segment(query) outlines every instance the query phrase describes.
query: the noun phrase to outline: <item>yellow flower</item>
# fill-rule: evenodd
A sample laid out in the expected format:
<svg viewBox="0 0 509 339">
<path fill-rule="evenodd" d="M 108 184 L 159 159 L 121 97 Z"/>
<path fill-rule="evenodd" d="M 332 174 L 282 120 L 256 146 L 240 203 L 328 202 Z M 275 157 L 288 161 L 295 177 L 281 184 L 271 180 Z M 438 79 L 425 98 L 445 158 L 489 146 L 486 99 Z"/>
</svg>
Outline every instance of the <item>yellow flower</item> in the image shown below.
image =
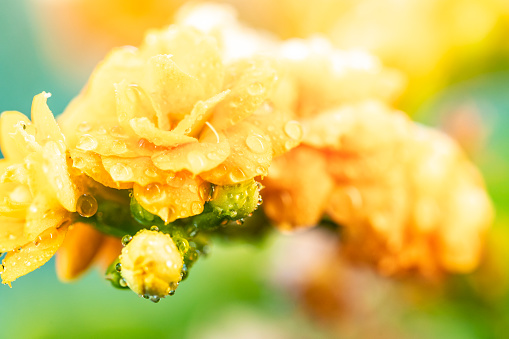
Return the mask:
<svg viewBox="0 0 509 339">
<path fill-rule="evenodd" d="M 61 245 L 71 219 L 71 212 L 75 212 L 80 190 L 69 171 L 67 150 L 64 138 L 46 103 L 49 94 L 43 92 L 34 98 L 32 106 L 32 123 L 22 113 L 11 111 L 2 113 L 0 120 L 0 145 L 6 159 L 0 160 L 0 252 L 8 252 L 3 262 L 2 282 L 8 285 L 17 278 L 34 270 L 49 260 Z"/>
<path fill-rule="evenodd" d="M 314 54 L 303 49 L 300 53 L 288 54 L 303 56 L 289 62 L 290 76 L 294 74 L 298 88 L 296 113 L 304 131 L 302 145 L 279 158 L 275 159 L 263 184 L 264 211 L 283 230 L 314 226 L 326 215 L 342 227 L 344 234 L 344 249 L 350 256 L 373 264 L 386 274 L 415 270 L 425 275 L 431 275 L 441 271 L 467 272 L 475 268 L 481 258 L 482 238 L 492 219 L 492 208 L 479 173 L 453 141 L 442 134 L 412 122 L 402 113 L 392 109 L 384 102 L 390 102 L 391 96 L 382 96 L 370 86 L 361 87 L 366 78 L 356 75 L 350 89 L 352 94 L 334 99 L 333 89 L 352 71 L 363 72 L 372 79 L 368 84 L 384 83 L 384 74 L 389 74 L 381 68 L 375 73 L 368 67 L 357 68 L 355 63 L 349 64 L 347 54 L 342 55 L 343 59 L 332 61 L 337 53 L 331 50 L 328 63 L 326 53 L 321 56 L 324 61 L 317 66 Z M 341 64 L 340 72 L 334 73 L 327 65 Z"/>
<path fill-rule="evenodd" d="M 136 199 L 145 209 L 167 222 L 201 213 L 205 202 L 209 199 L 210 184 L 223 185 L 233 184 L 265 175 L 273 157 L 297 145 L 300 137 L 299 133 L 285 133 L 284 129 L 290 119 L 287 112 L 271 108 L 271 101 L 282 84 L 278 79 L 278 64 L 272 59 L 260 56 L 223 62 L 216 38 L 184 25 L 174 25 L 164 30 L 150 32 L 139 49 L 127 47 L 113 50 L 95 70 L 83 92 L 70 104 L 59 120 L 69 145 L 74 167 L 106 186 L 123 189 L 132 188 Z"/>
<path fill-rule="evenodd" d="M 130 288 L 132 290 L 139 295 L 149 297 L 154 301 L 158 301 L 160 297 L 163 298 L 175 290 L 182 277 L 183 258 L 172 239 L 170 235 L 146 229 L 139 231 L 123 249 L 120 257 L 121 271 L 122 277 Z"/>
</svg>

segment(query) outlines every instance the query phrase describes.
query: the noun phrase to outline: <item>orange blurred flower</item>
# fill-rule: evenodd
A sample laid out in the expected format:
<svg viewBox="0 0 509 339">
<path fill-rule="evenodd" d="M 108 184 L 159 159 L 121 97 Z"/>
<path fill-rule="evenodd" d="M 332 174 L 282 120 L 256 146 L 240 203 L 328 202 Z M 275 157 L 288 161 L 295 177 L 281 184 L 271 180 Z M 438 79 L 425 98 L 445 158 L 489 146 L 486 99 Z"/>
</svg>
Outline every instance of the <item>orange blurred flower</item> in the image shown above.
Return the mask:
<svg viewBox="0 0 509 339">
<path fill-rule="evenodd" d="M 263 182 L 266 187 L 263 193 L 265 213 L 284 230 L 314 226 L 326 215 L 343 227 L 345 250 L 350 256 L 373 264 L 383 273 L 390 274 L 414 269 L 427 276 L 440 271 L 468 272 L 477 266 L 481 255 L 482 237 L 492 220 L 492 208 L 479 173 L 453 141 L 442 134 L 412 122 L 402 113 L 391 109 L 385 102 L 390 101 L 391 95 L 384 95 L 372 86 L 387 83 L 387 71 L 382 69 L 376 72 L 365 64 L 357 69 L 372 77 L 370 82 L 357 75 L 352 82 L 345 81 L 358 64 L 348 64 L 346 55 L 330 65 L 341 65 L 335 73 L 325 66 L 327 61 L 316 64 L 316 58 L 299 43 L 302 51 L 290 66 L 290 74 L 295 74 L 298 91 L 296 113 L 304 131 L 302 145 L 274 161 L 268 176 Z M 337 84 L 344 80 L 346 89 L 339 92 Z M 330 51 L 329 61 L 334 58 L 334 52 Z M 358 63 L 363 59 L 355 58 Z"/>
</svg>

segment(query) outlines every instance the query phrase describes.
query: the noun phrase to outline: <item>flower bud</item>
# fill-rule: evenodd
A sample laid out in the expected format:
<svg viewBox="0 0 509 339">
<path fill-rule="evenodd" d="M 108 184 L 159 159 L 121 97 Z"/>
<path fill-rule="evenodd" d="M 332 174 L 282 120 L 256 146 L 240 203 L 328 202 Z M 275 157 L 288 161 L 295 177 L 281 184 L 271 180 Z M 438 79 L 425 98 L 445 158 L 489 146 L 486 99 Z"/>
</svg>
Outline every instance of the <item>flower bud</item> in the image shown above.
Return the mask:
<svg viewBox="0 0 509 339">
<path fill-rule="evenodd" d="M 121 274 L 128 286 L 132 290 L 137 294 L 157 300 L 173 292 L 181 279 L 181 273 L 183 265 L 183 260 L 181 255 L 172 239 L 169 235 L 160 232 L 143 229 L 137 233 L 127 245 L 123 248 L 120 256 L 121 270 Z"/>
</svg>

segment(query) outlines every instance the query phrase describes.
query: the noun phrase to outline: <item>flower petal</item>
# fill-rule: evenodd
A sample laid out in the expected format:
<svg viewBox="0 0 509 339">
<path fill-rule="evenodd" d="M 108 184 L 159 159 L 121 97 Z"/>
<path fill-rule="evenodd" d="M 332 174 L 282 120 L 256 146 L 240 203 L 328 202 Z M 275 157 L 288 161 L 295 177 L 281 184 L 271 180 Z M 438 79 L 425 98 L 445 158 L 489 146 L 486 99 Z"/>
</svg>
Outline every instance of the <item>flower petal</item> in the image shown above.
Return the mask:
<svg viewBox="0 0 509 339">
<path fill-rule="evenodd" d="M 166 178 L 170 175 L 175 175 L 172 173 L 166 173 L 155 166 L 150 157 L 125 158 L 109 156 L 103 156 L 101 158 L 104 168 L 110 175 L 115 182 L 133 182 L 143 186 L 147 185 L 154 182 L 161 183 L 166 183 Z"/>
<path fill-rule="evenodd" d="M 266 58 L 252 58 L 238 61 L 229 66 L 225 83 L 225 88 L 232 90 L 227 97 L 217 105 L 211 123 L 219 130 L 225 129 L 235 124 L 250 115 L 269 97 L 274 86 L 277 80 L 277 73 L 274 62 Z"/>
<path fill-rule="evenodd" d="M 218 185 L 230 185 L 251 179 L 257 176 L 262 176 L 266 175 L 272 159 L 272 147 L 270 138 L 265 135 L 262 130 L 250 123 L 242 121 L 224 131 L 230 146 L 230 155 L 221 165 L 199 175 L 204 179 Z"/>
<path fill-rule="evenodd" d="M 123 183 L 116 181 L 114 181 L 110 174 L 106 171 L 101 160 L 101 156 L 93 152 L 87 152 L 75 149 L 70 150 L 71 157 L 73 160 L 73 167 L 77 168 L 92 178 L 96 181 L 108 187 L 119 189 L 127 189 L 132 188 L 132 182 Z"/>
<path fill-rule="evenodd" d="M 161 152 L 156 153 L 152 156 L 152 160 L 157 167 L 161 169 L 176 172 L 187 170 L 195 175 L 202 173 L 216 167 L 224 161 L 230 155 L 230 147 L 228 141 L 224 140 L 218 143 L 214 142 L 205 142 L 184 144 Z"/>
<path fill-rule="evenodd" d="M 7 252 L 12 250 L 17 249 L 29 241 L 24 237 L 24 228 L 25 220 L 23 219 L 4 217 L 0 217 L 0 252 Z"/>
<path fill-rule="evenodd" d="M 157 146 L 173 147 L 184 144 L 188 143 L 197 142 L 198 140 L 194 138 L 184 135 L 175 133 L 172 131 L 164 131 L 156 127 L 153 122 L 152 122 L 146 118 L 134 118 L 136 119 L 131 119 L 130 123 L 131 127 L 140 138 L 143 138 Z"/>
<path fill-rule="evenodd" d="M 5 111 L 0 116 L 0 147 L 6 159 L 18 162 L 22 162 L 26 155 L 34 151 L 40 150 L 40 145 L 36 142 L 35 135 L 36 131 L 34 126 L 26 116 L 19 112 L 13 111 Z"/>
<path fill-rule="evenodd" d="M 25 236 L 29 241 L 33 241 L 45 231 L 51 228 L 58 228 L 69 223 L 71 219 L 71 214 L 56 201 L 49 198 L 43 194 L 38 194 L 33 200 L 26 213 Z"/>
<path fill-rule="evenodd" d="M 141 186 L 135 183 L 133 189 L 134 196 L 139 203 L 148 211 L 161 217 L 167 223 L 171 222 L 178 218 L 183 218 L 199 214 L 203 211 L 203 205 L 208 200 L 210 189 L 210 185 L 198 177 L 193 177 L 190 173 L 184 172 L 178 172 L 172 180 L 168 180 L 168 184 L 162 185 L 157 183 L 153 183 L 146 186 Z"/>
<path fill-rule="evenodd" d="M 47 98 L 51 96 L 51 94 L 43 92 L 34 97 L 33 99 L 31 111 L 31 119 L 34 125 L 37 126 L 36 134 L 36 138 L 39 143 L 41 143 L 46 140 L 60 141 L 64 143 L 64 137 L 61 132 L 59 126 L 58 126 L 52 113 L 47 104 Z"/>
<path fill-rule="evenodd" d="M 9 284 L 16 279 L 38 268 L 47 262 L 56 252 L 64 240 L 67 229 L 67 227 L 62 227 L 58 229 L 54 228 L 49 229 L 40 235 L 41 239 L 36 242 L 30 242 L 25 245 L 19 250 L 12 251 L 7 254 L 3 261 L 4 270 L 2 274 L 2 284 Z"/>
<path fill-rule="evenodd" d="M 96 230 L 91 226 L 84 223 L 76 223 L 70 226 L 64 241 L 58 251 L 56 258 L 56 271 L 60 280 L 65 281 L 73 280 L 83 273 L 91 264 L 97 252 L 101 246 L 105 237 L 103 234 Z"/>
</svg>

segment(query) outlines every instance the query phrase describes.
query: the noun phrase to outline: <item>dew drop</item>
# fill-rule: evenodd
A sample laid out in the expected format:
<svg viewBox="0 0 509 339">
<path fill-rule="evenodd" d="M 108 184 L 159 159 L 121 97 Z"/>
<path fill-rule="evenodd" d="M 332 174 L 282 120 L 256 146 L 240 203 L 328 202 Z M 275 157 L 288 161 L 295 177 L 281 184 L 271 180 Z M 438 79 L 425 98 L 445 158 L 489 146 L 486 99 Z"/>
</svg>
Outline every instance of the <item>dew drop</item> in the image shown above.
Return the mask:
<svg viewBox="0 0 509 339">
<path fill-rule="evenodd" d="M 86 163 L 84 159 L 80 157 L 75 157 L 77 158 L 73 158 L 73 167 L 78 168 L 76 169 L 81 169 L 85 167 Z"/>
<path fill-rule="evenodd" d="M 119 285 L 122 287 L 127 287 L 127 281 L 126 283 L 125 279 L 121 278 L 119 280 Z"/>
<path fill-rule="evenodd" d="M 144 188 L 144 198 L 149 202 L 153 202 L 161 199 L 164 198 L 164 191 L 163 191 L 158 183 L 151 183 Z"/>
<path fill-rule="evenodd" d="M 112 146 L 112 151 L 116 154 L 122 154 L 127 152 L 127 145 L 123 142 L 118 140 L 114 140 Z"/>
<path fill-rule="evenodd" d="M 157 226 L 154 225 L 150 227 L 151 232 L 152 231 L 157 231 L 155 232 L 159 231 L 159 228 Z"/>
<path fill-rule="evenodd" d="M 172 177 L 168 176 L 167 180 L 167 184 L 172 187 L 177 188 L 181 187 L 184 184 L 185 180 L 185 176 L 182 174 L 178 173 L 178 174 Z"/>
<path fill-rule="evenodd" d="M 158 174 L 157 173 L 154 169 L 150 168 L 147 168 L 145 171 L 145 175 L 149 176 L 147 177 L 153 177 L 151 178 L 157 177 Z"/>
<path fill-rule="evenodd" d="M 124 237 L 123 235 L 121 242 L 123 246 L 125 246 L 131 241 L 133 237 L 130 235 L 125 235 Z"/>
<path fill-rule="evenodd" d="M 259 82 L 254 82 L 248 86 L 247 91 L 250 95 L 254 96 L 258 96 L 264 93 L 265 91 L 265 87 Z"/>
<path fill-rule="evenodd" d="M 81 136 L 77 145 L 76 148 L 87 151 L 91 151 L 97 148 L 98 144 L 97 140 L 91 135 L 87 134 L 86 134 L 82 136 Z"/>
<path fill-rule="evenodd" d="M 84 121 L 77 126 L 77 130 L 82 133 L 85 133 L 91 131 L 92 127 L 91 126 L 88 122 Z"/>
<path fill-rule="evenodd" d="M 191 209 L 193 214 L 196 215 L 200 214 L 203 210 L 203 205 L 199 202 L 196 201 L 191 204 Z"/>
<path fill-rule="evenodd" d="M 255 134 L 251 135 L 246 138 L 246 144 L 250 150 L 251 150 L 256 153 L 263 153 L 265 150 L 265 146 L 263 142 L 263 137 L 259 135 Z"/>
<path fill-rule="evenodd" d="M 98 204 L 95 198 L 91 195 L 87 194 L 82 194 L 78 199 L 76 207 L 77 212 L 83 217 L 89 217 L 94 216 L 98 209 Z"/>
<path fill-rule="evenodd" d="M 121 263 L 117 263 L 115 266 L 115 270 L 118 272 L 121 272 L 122 268 L 122 264 Z"/>
<path fill-rule="evenodd" d="M 201 153 L 194 151 L 188 153 L 187 157 L 189 164 L 191 168 L 191 172 L 197 173 L 201 171 L 202 171 L 206 164 L 206 160 Z"/>
<path fill-rule="evenodd" d="M 288 137 L 289 137 L 295 140 L 300 140 L 302 136 L 302 128 L 300 124 L 296 121 L 292 120 L 292 121 L 287 122 L 284 127 L 284 130 Z"/>
<path fill-rule="evenodd" d="M 128 181 L 132 179 L 133 177 L 133 173 L 132 168 L 128 166 L 121 163 L 117 163 L 111 167 L 109 172 L 111 176 L 114 181 Z"/>
</svg>

